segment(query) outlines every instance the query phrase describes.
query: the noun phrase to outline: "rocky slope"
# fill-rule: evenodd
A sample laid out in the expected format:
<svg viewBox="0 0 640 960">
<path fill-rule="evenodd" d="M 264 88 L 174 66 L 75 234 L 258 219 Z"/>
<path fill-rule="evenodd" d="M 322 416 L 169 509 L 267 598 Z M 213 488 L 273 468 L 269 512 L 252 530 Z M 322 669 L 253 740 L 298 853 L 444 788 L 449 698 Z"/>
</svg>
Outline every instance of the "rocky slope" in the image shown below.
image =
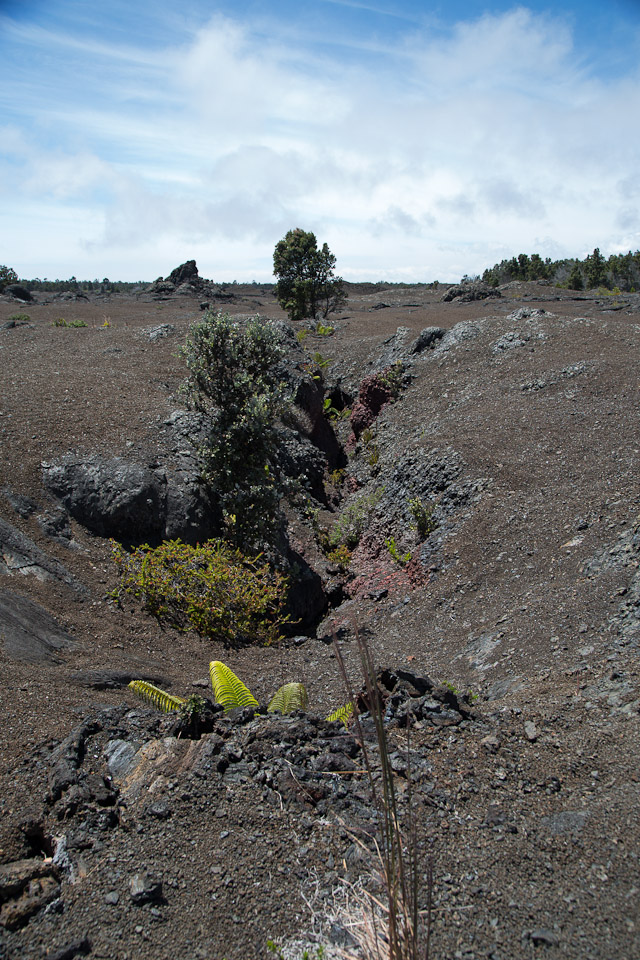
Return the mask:
<svg viewBox="0 0 640 960">
<path fill-rule="evenodd" d="M 289 516 L 289 544 L 315 579 L 313 612 L 295 635 L 276 648 L 230 648 L 158 625 L 134 605 L 116 606 L 105 595 L 116 585 L 108 535 L 205 537 L 219 522 L 196 485 L 190 422 L 177 393 L 185 372 L 178 350 L 203 300 L 192 275 L 168 280 L 135 297 L 54 298 L 25 305 L 0 297 L 0 354 L 4 378 L 0 407 L 0 652 L 1 686 L 0 956 L 139 958 L 187 956 L 234 960 L 268 956 L 268 938 L 299 960 L 307 944 L 325 944 L 327 957 L 348 942 L 344 885 L 366 879 L 373 863 L 353 838 L 374 835 L 376 819 L 357 738 L 323 718 L 346 698 L 329 638 L 337 631 L 349 670 L 358 678 L 357 630 L 387 673 L 390 742 L 403 810 L 413 796 L 422 864 L 434 863 L 432 958 L 626 958 L 640 955 L 637 798 L 638 794 L 640 586 L 639 401 L 640 296 L 576 295 L 540 284 L 511 284 L 496 298 L 442 300 L 443 289 L 355 287 L 332 335 L 291 338 L 292 361 L 321 375 L 334 420 L 298 415 L 304 463 L 321 463 L 335 434 L 323 484 L 312 477 L 316 529 L 355 517 L 361 534 L 346 571 L 324 556 L 314 532 L 313 513 Z M 215 658 L 228 663 L 263 703 L 282 681 L 303 680 L 309 691 L 310 713 L 283 719 L 258 715 L 218 716 L 201 739 L 178 738 L 170 720 L 140 706 L 125 684 L 142 676 L 177 694 L 206 693 L 207 663 Z M 267 290 L 233 286 L 222 292 L 231 315 L 284 317 Z M 376 403 L 376 384 L 390 367 L 398 375 L 393 402 Z M 353 424 L 339 412 L 359 401 L 366 416 Z M 401 715 L 408 698 L 414 708 L 409 743 Z M 412 502 L 432 511 L 422 531 Z"/>
</svg>

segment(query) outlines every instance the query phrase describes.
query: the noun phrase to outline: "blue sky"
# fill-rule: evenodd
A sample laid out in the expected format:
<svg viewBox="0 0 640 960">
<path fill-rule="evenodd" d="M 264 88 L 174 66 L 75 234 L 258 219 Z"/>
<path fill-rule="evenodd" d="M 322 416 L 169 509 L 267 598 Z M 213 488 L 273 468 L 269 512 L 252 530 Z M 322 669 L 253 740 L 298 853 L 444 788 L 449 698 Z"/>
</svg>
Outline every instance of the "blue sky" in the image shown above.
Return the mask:
<svg viewBox="0 0 640 960">
<path fill-rule="evenodd" d="M 583 256 L 597 245 L 607 254 L 640 247 L 640 0 L 511 4 L 507 2 L 410 2 L 406 0 L 208 0 L 0 0 L 0 262 L 13 266 L 21 277 L 151 279 L 194 257 L 203 276 L 219 280 L 271 280 L 274 244 L 293 226 L 311 230 L 337 255 L 338 271 L 347 279 L 426 281 L 460 279 L 521 251 L 553 257 Z"/>
</svg>

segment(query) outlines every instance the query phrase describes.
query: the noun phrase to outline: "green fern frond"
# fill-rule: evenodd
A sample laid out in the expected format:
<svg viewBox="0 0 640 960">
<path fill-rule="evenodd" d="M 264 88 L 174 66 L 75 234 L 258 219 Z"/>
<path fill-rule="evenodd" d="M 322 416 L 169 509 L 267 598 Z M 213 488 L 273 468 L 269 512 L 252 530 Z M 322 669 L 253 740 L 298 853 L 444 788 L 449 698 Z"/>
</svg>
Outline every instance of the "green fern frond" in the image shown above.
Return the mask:
<svg viewBox="0 0 640 960">
<path fill-rule="evenodd" d="M 227 666 L 219 661 L 212 661 L 209 666 L 210 675 L 214 697 L 217 703 L 223 706 L 225 713 L 238 707 L 257 707 L 258 703 L 249 690 Z"/>
<path fill-rule="evenodd" d="M 307 691 L 303 684 L 299 682 L 290 682 L 280 687 L 273 696 L 268 706 L 268 712 L 278 712 L 284 715 L 292 712 L 297 709 L 306 710 L 308 701 Z"/>
<path fill-rule="evenodd" d="M 150 683 L 142 680 L 133 680 L 127 685 L 136 693 L 152 705 L 163 712 L 168 713 L 175 710 L 179 710 L 185 703 L 184 699 L 170 694 L 164 691 Z"/>
<path fill-rule="evenodd" d="M 348 722 L 353 714 L 353 704 L 350 702 L 332 712 L 326 719 L 328 722 L 341 721 L 345 726 L 348 726 Z"/>
</svg>

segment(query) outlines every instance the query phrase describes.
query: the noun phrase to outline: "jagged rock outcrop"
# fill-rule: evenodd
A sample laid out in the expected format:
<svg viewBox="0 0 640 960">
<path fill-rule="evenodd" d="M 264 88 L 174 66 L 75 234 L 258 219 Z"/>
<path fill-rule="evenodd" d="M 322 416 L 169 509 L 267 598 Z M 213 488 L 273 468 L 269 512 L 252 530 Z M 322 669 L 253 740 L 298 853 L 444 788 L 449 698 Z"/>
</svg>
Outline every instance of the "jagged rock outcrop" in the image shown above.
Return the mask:
<svg viewBox="0 0 640 960">
<path fill-rule="evenodd" d="M 499 290 L 485 283 L 479 282 L 463 283 L 450 287 L 443 295 L 441 299 L 444 302 L 470 302 L 490 298 L 498 298 L 502 296 Z"/>
<path fill-rule="evenodd" d="M 33 300 L 32 295 L 29 290 L 22 285 L 17 283 L 11 283 L 4 287 L 3 293 L 6 295 L 18 300 L 25 302 L 29 302 Z"/>
<path fill-rule="evenodd" d="M 199 485 L 196 474 L 126 461 L 119 458 L 106 459 L 95 457 L 83 460 L 70 456 L 58 462 L 44 465 L 44 483 L 47 490 L 58 499 L 74 519 L 98 535 L 134 545 L 145 543 L 156 544 L 162 540 L 179 538 L 189 543 L 200 542 L 216 535 L 220 528 L 220 513 L 209 492 Z"/>
</svg>

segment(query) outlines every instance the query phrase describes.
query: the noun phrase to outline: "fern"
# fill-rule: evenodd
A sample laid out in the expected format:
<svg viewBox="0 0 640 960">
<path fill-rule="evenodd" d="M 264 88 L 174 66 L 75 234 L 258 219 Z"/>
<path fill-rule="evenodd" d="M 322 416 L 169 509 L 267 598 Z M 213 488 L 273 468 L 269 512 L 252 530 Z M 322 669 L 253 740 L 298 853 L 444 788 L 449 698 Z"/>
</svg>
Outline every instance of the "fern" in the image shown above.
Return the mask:
<svg viewBox="0 0 640 960">
<path fill-rule="evenodd" d="M 215 700 L 223 707 L 226 713 L 238 707 L 257 707 L 258 703 L 249 690 L 227 666 L 219 661 L 212 661 L 209 666 L 210 677 Z"/>
<path fill-rule="evenodd" d="M 288 714 L 297 709 L 306 710 L 308 701 L 307 691 L 303 684 L 299 682 L 290 682 L 280 687 L 273 696 L 268 706 L 268 712 L 278 712 L 282 714 Z"/>
<path fill-rule="evenodd" d="M 348 703 L 337 709 L 325 718 L 328 722 L 341 721 L 347 728 L 349 719 L 350 719 L 353 713 L 353 706 L 352 702 L 348 702 Z"/>
<path fill-rule="evenodd" d="M 225 713 L 239 707 L 258 707 L 257 701 L 243 682 L 222 661 L 211 661 L 209 668 L 214 698 L 223 708 Z M 143 680 L 133 680 L 128 685 L 133 691 L 153 706 L 165 713 L 178 711 L 188 723 L 200 716 L 205 703 L 200 696 L 192 696 L 186 699 L 172 695 Z M 281 686 L 273 696 L 268 706 L 268 712 L 277 712 L 286 715 L 297 709 L 307 710 L 308 696 L 305 686 L 299 682 L 290 682 Z M 353 706 L 350 702 L 336 710 L 327 717 L 328 721 L 342 721 L 346 727 L 353 712 Z"/>
<path fill-rule="evenodd" d="M 180 697 L 174 696 L 147 682 L 142 680 L 133 680 L 127 685 L 136 693 L 152 705 L 163 712 L 168 713 L 175 710 L 179 710 L 184 706 L 186 701 Z"/>
</svg>

